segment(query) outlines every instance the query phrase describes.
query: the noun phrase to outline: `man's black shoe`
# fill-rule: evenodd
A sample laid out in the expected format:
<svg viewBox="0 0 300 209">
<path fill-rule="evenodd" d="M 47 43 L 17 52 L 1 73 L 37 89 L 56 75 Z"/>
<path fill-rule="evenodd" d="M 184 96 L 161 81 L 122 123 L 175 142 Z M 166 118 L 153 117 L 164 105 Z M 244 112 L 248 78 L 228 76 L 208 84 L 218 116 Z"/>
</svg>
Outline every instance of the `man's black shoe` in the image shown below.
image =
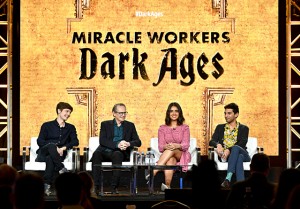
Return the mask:
<svg viewBox="0 0 300 209">
<path fill-rule="evenodd" d="M 60 170 L 59 169 L 59 174 L 61 174 L 69 172 L 65 167 L 63 168 Z"/>
<path fill-rule="evenodd" d="M 96 195 L 100 195 L 100 191 L 99 186 L 95 186 L 94 188 L 94 192 Z"/>
<path fill-rule="evenodd" d="M 112 194 L 119 194 L 119 192 L 117 188 L 118 187 L 113 187 L 112 190 Z"/>
<path fill-rule="evenodd" d="M 52 192 L 50 190 L 51 186 L 50 185 L 45 183 L 44 186 L 44 191 L 45 195 L 49 196 Z"/>
<path fill-rule="evenodd" d="M 226 178 L 221 185 L 221 187 L 226 188 L 230 188 L 230 183 Z"/>
</svg>

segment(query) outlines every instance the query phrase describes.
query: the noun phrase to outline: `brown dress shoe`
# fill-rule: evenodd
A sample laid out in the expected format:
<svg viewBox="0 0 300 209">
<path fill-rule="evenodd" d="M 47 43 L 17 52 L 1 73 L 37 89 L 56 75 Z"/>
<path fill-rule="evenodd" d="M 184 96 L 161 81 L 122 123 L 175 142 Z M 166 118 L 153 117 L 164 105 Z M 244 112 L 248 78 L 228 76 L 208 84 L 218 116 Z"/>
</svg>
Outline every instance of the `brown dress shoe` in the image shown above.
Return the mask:
<svg viewBox="0 0 300 209">
<path fill-rule="evenodd" d="M 226 188 L 230 188 L 230 183 L 226 178 L 221 185 L 221 187 Z"/>
</svg>

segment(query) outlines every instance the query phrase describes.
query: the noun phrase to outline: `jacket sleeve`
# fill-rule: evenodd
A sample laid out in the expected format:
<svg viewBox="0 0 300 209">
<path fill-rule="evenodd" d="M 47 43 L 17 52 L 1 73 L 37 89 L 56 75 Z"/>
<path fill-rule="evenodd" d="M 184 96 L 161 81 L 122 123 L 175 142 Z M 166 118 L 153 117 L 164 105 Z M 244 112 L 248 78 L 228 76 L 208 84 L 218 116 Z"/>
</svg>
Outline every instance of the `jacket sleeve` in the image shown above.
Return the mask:
<svg viewBox="0 0 300 209">
<path fill-rule="evenodd" d="M 70 127 L 69 139 L 65 145 L 62 146 L 66 146 L 67 149 L 72 149 L 74 147 L 79 145 L 79 141 L 77 136 L 77 132 L 75 126 L 71 124 L 70 125 L 71 129 Z"/>
<path fill-rule="evenodd" d="M 37 143 L 39 147 L 42 147 L 49 143 L 49 142 L 46 141 L 47 137 L 47 131 L 45 123 L 43 124 L 42 124 L 39 135 L 37 139 Z"/>
<path fill-rule="evenodd" d="M 237 145 L 245 149 L 246 149 L 246 145 L 248 141 L 249 128 L 245 125 L 242 125 L 240 124 L 238 132 L 237 140 L 236 145 Z"/>
<path fill-rule="evenodd" d="M 188 150 L 190 146 L 190 130 L 188 125 L 184 125 L 183 132 L 183 137 L 181 143 L 181 148 L 183 152 L 184 150 L 184 152 Z"/>
<path fill-rule="evenodd" d="M 139 137 L 135 126 L 134 123 L 128 122 L 127 122 L 130 128 L 129 127 L 129 132 L 126 132 L 124 135 L 124 140 L 128 141 L 129 143 L 130 141 L 130 148 L 136 147 L 140 147 L 142 143 L 141 142 L 140 138 Z"/>
<path fill-rule="evenodd" d="M 212 138 L 209 142 L 209 146 L 217 147 L 217 144 L 221 144 L 223 146 L 224 129 L 224 128 L 222 124 L 219 124 L 215 129 L 214 134 L 213 132 Z"/>
<path fill-rule="evenodd" d="M 165 135 L 163 126 L 160 126 L 158 130 L 158 148 L 160 153 L 161 151 L 161 154 L 164 150 L 164 146 L 167 144 L 165 140 Z"/>
</svg>

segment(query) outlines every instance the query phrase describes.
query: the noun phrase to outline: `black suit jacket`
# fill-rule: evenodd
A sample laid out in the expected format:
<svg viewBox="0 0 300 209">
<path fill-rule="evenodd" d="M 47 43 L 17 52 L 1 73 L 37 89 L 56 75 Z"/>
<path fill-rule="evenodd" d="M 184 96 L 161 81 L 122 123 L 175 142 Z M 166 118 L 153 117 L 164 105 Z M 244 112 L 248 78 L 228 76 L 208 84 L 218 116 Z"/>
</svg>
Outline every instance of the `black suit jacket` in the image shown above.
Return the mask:
<svg viewBox="0 0 300 209">
<path fill-rule="evenodd" d="M 109 121 L 105 121 L 101 122 L 100 131 L 99 143 L 100 143 L 96 151 L 102 151 L 106 148 L 108 148 L 114 150 L 120 150 L 117 146 L 117 142 L 113 142 L 114 134 L 114 120 L 107 120 Z M 130 153 L 133 148 L 136 147 L 140 147 L 141 145 L 141 141 L 137 133 L 134 123 L 128 121 L 124 121 L 122 125 L 123 125 L 123 140 L 130 142 L 130 147 L 125 150 L 126 155 L 127 159 L 125 160 L 129 160 Z"/>
<path fill-rule="evenodd" d="M 226 124 L 218 124 L 216 128 L 214 134 L 213 132 L 212 138 L 209 143 L 209 146 L 217 147 L 217 143 L 218 145 L 219 143 L 224 147 L 223 141 L 224 139 L 224 129 Z M 237 138 L 237 142 L 234 144 L 241 147 L 246 150 L 246 145 L 248 141 L 249 128 L 246 125 L 240 124 L 239 125 Z M 231 149 L 230 147 L 229 149 Z"/>
</svg>

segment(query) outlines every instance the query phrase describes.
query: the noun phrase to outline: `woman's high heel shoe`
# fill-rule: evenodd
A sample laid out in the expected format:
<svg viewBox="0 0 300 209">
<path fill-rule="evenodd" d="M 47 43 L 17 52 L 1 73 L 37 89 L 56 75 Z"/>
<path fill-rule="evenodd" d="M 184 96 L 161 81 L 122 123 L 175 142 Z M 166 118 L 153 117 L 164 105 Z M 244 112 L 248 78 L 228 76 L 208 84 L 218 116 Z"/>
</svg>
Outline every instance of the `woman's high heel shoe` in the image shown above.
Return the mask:
<svg viewBox="0 0 300 209">
<path fill-rule="evenodd" d="M 150 174 L 149 174 L 145 176 L 146 182 L 147 180 L 146 184 L 149 184 Z"/>
<path fill-rule="evenodd" d="M 165 189 L 170 189 L 168 186 L 163 183 L 161 185 L 161 191 L 163 191 L 164 193 Z"/>
</svg>

